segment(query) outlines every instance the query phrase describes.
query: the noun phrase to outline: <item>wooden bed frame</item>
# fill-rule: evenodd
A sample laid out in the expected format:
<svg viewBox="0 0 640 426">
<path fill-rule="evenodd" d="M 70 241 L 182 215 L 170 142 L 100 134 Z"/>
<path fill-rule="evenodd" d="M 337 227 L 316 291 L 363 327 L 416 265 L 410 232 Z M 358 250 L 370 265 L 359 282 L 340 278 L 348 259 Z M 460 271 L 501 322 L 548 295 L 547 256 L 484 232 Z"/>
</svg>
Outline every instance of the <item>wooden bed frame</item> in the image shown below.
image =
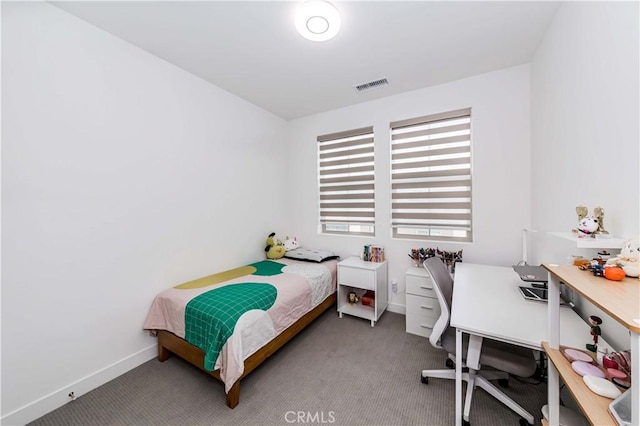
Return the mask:
<svg viewBox="0 0 640 426">
<path fill-rule="evenodd" d="M 290 326 L 245 360 L 243 374 L 235 383 L 227 394 L 226 398 L 227 404 L 231 408 L 235 408 L 239 402 L 241 380 L 302 330 L 321 314 L 328 309 L 335 306 L 337 297 L 335 291 L 319 305 Z M 215 378 L 221 380 L 218 370 L 211 372 L 204 369 L 204 360 L 205 352 L 168 331 L 158 330 L 158 359 L 162 362 L 167 360 L 172 353 L 195 365 Z"/>
</svg>

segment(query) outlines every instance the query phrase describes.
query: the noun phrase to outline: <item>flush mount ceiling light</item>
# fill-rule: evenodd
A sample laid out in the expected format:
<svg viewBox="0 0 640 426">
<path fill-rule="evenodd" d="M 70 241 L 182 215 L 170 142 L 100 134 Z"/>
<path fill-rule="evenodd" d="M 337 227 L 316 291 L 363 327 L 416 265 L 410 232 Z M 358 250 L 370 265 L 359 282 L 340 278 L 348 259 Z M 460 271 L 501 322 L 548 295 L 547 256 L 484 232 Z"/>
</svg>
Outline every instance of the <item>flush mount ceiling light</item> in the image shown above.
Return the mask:
<svg viewBox="0 0 640 426">
<path fill-rule="evenodd" d="M 308 40 L 317 41 L 325 41 L 334 37 L 338 32 L 340 28 L 340 16 L 336 8 L 328 2 L 323 0 L 307 0 L 300 4 L 296 13 L 295 22 L 296 28 L 299 33 Z"/>
</svg>

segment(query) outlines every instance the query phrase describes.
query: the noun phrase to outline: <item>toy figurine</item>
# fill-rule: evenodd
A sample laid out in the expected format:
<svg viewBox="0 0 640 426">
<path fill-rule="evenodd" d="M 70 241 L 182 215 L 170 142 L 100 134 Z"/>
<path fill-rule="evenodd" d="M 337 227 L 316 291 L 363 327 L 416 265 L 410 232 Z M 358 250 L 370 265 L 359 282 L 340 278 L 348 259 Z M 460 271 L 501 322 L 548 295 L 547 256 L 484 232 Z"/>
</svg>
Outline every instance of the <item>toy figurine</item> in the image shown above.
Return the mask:
<svg viewBox="0 0 640 426">
<path fill-rule="evenodd" d="M 591 260 L 591 264 L 589 268 L 593 274 L 594 276 L 598 276 L 600 277 L 604 276 L 604 262 L 597 259 Z"/>
<path fill-rule="evenodd" d="M 602 319 L 597 316 L 593 315 L 589 317 L 590 333 L 593 337 L 593 344 L 587 344 L 586 347 L 589 351 L 597 352 L 598 335 L 601 335 L 601 331 L 600 324 L 602 324 Z"/>
<path fill-rule="evenodd" d="M 354 304 L 358 303 L 359 299 L 355 292 L 354 293 L 353 291 L 348 293 L 348 301 L 350 304 Z"/>
</svg>

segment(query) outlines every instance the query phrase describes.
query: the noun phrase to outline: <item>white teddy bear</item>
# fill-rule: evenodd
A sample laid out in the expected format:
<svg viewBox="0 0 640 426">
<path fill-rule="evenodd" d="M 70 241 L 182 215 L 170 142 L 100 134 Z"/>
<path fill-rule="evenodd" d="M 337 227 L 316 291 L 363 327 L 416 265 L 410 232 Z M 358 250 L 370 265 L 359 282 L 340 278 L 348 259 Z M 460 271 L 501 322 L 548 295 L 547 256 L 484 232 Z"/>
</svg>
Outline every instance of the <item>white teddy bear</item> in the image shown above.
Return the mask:
<svg viewBox="0 0 640 426">
<path fill-rule="evenodd" d="M 611 258 L 605 263 L 612 265 L 616 265 L 622 268 L 627 276 L 632 277 L 640 277 L 640 240 L 636 239 L 631 239 L 626 241 L 617 257 Z"/>
<path fill-rule="evenodd" d="M 292 239 L 291 239 L 287 236 L 284 243 L 285 250 L 288 251 L 293 250 L 299 247 L 299 243 L 297 242 L 297 238 L 295 237 Z"/>
</svg>

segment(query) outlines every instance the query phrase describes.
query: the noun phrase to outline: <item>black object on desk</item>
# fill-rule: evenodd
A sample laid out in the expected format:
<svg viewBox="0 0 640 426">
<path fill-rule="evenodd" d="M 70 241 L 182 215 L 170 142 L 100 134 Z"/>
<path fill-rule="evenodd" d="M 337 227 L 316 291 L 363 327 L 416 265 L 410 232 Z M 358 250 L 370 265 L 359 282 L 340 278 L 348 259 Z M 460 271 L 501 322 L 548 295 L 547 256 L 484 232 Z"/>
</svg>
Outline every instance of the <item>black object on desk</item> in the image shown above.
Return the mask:
<svg viewBox="0 0 640 426">
<path fill-rule="evenodd" d="M 524 298 L 530 300 L 546 302 L 548 299 L 548 290 L 546 289 L 528 287 L 520 286 L 519 288 Z"/>
<path fill-rule="evenodd" d="M 539 288 L 531 287 L 519 286 L 519 289 L 522 295 L 525 299 L 540 302 L 548 302 L 548 288 Z M 560 294 L 560 306 L 571 306 L 572 308 L 572 303 L 567 302 L 564 297 Z"/>
</svg>

